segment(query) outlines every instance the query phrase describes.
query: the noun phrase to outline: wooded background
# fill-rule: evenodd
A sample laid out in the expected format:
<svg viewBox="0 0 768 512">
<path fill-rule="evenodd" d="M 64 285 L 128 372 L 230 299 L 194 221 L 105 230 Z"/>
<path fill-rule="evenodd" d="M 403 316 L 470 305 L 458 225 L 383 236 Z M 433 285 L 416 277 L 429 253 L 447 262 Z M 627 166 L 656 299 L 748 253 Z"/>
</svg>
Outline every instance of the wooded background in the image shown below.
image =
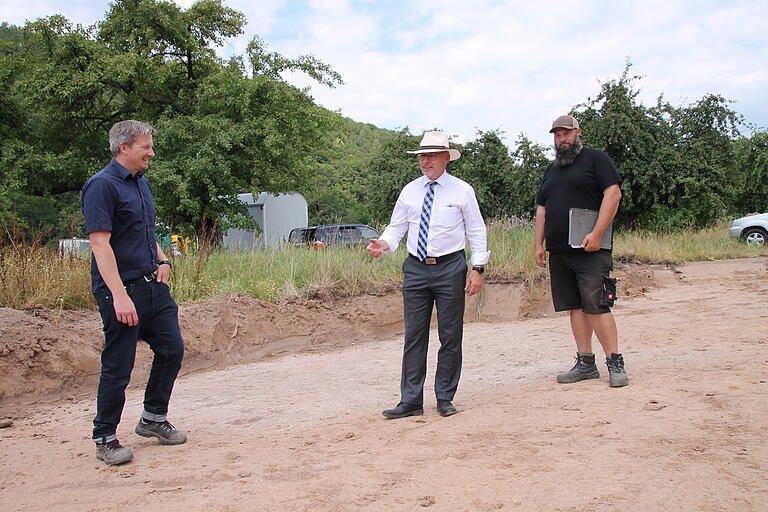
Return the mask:
<svg viewBox="0 0 768 512">
<path fill-rule="evenodd" d="M 243 206 L 234 199 L 237 193 L 298 191 L 308 199 L 311 224 L 341 222 L 386 223 L 401 187 L 420 174 L 415 158 L 404 151 L 417 147 L 421 136 L 405 128 L 394 132 L 349 119 L 316 105 L 308 93 L 285 82 L 282 71 L 301 71 L 328 88 L 343 84 L 343 77 L 311 55 L 290 59 L 269 50 L 262 39 L 252 38 L 245 54 L 222 60 L 214 52 L 227 38 L 243 33 L 244 15 L 215 0 L 200 0 L 185 10 L 173 3 L 154 0 L 115 0 L 103 21 L 85 28 L 55 14 L 20 27 L 0 23 L 0 221 L 5 241 L 13 231 L 50 238 L 85 236 L 78 200 L 83 183 L 110 160 L 107 133 L 113 122 L 136 118 L 156 127 L 156 156 L 148 171 L 162 228 L 190 235 L 220 230 L 228 224 L 250 225 Z M 672 105 L 660 96 L 654 106 L 645 106 L 637 100 L 641 77 L 633 76 L 629 62 L 619 78 L 604 81 L 594 95 L 570 110 L 581 122 L 585 144 L 608 152 L 624 177 L 622 206 L 617 218 L 618 229 L 668 230 L 707 226 L 731 216 L 768 211 L 768 132 L 748 125 L 726 97 L 711 93 L 687 105 Z M 508 148 L 504 134 L 492 128 L 458 147 L 464 155 L 448 169 L 474 186 L 485 218 L 532 217 L 538 183 L 552 155 L 549 149 L 520 134 Z M 542 111 L 542 126 L 546 129 L 555 113 Z"/>
</svg>

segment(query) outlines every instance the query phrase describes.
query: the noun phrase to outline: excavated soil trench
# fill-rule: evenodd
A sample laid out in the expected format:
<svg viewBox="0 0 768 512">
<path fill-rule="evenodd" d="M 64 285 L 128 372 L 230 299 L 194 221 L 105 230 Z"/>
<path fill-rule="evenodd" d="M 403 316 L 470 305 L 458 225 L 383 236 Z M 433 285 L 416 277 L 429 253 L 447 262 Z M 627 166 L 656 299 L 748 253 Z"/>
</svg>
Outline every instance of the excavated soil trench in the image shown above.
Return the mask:
<svg viewBox="0 0 768 512">
<path fill-rule="evenodd" d="M 328 351 L 402 332 L 402 297 L 399 292 L 380 296 L 368 295 L 342 299 L 318 300 L 293 300 L 277 305 L 239 296 L 207 302 L 180 305 L 180 322 L 187 347 L 181 374 L 261 360 L 292 353 Z M 97 381 L 100 367 L 99 356 L 103 338 L 98 312 L 86 310 L 74 311 L 55 311 L 42 309 L 26 312 L 0 307 L 0 404 L 5 405 L 19 402 L 76 395 L 83 391 L 91 393 Z M 487 283 L 480 295 L 468 298 L 464 321 L 505 322 L 553 315 L 548 281 L 544 279 L 532 288 L 522 283 Z M 652 267 L 634 264 L 617 265 L 620 298 L 641 294 L 655 281 Z M 140 343 L 132 381 L 141 383 L 145 381 L 151 362 L 151 352 L 145 344 Z"/>
</svg>

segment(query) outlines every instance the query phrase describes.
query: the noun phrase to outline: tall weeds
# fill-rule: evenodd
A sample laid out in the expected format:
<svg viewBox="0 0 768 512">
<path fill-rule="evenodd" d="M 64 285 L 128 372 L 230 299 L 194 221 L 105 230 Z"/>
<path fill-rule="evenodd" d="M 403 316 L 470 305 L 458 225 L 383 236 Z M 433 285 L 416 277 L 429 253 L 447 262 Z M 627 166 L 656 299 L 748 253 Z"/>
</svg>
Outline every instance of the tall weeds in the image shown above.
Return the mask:
<svg viewBox="0 0 768 512">
<path fill-rule="evenodd" d="M 27 310 L 39 307 L 66 309 L 93 307 L 95 303 L 90 292 L 90 259 L 76 256 L 67 257 L 50 248 L 42 245 L 38 238 L 30 242 L 14 236 L 7 236 L 0 248 L 0 307 Z"/>
<path fill-rule="evenodd" d="M 172 291 L 178 302 L 196 301 L 225 297 L 234 293 L 276 303 L 295 297 L 343 297 L 371 293 L 381 293 L 399 287 L 402 279 L 401 266 L 406 253 L 404 240 L 396 253 L 375 260 L 369 257 L 362 246 L 316 250 L 293 246 L 242 253 L 213 251 L 211 242 L 203 240 L 199 250 L 187 256 L 174 257 L 171 280 Z M 0 306 L 18 309 L 94 307 L 90 292 L 89 258 L 65 257 L 39 243 L 6 236 L 0 249 Z M 727 237 L 727 225 L 706 230 L 661 234 L 641 232 L 617 233 L 615 240 L 614 258 L 618 260 L 654 263 L 679 263 L 691 261 L 768 255 L 768 247 L 755 247 Z M 489 247 L 492 253 L 485 278 L 492 281 L 523 281 L 531 283 L 545 274 L 535 264 L 533 258 L 533 231 L 529 221 L 517 219 L 489 222 Z"/>
<path fill-rule="evenodd" d="M 714 227 L 702 230 L 690 230 L 668 233 L 634 232 L 618 233 L 615 238 L 614 258 L 625 261 L 637 261 L 647 263 L 680 263 L 692 261 L 700 261 L 760 256 L 768 255 L 768 246 L 761 247 L 747 244 L 727 236 L 728 224 L 721 224 Z"/>
</svg>

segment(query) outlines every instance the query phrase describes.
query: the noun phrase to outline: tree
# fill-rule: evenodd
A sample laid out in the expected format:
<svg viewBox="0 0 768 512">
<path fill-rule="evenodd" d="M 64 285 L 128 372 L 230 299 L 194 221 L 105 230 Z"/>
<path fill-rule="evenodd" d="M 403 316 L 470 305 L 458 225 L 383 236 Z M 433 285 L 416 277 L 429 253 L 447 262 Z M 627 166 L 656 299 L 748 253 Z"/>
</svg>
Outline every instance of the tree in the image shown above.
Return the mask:
<svg viewBox="0 0 768 512">
<path fill-rule="evenodd" d="M 530 219 L 534 217 L 537 206 L 536 198 L 541 180 L 550 161 L 546 154 L 545 147 L 528 139 L 524 134 L 520 134 L 516 142 L 516 148 L 512 155 L 515 165 L 511 178 L 510 186 L 514 193 L 515 200 L 510 203 L 507 214 L 513 216 Z"/>
<path fill-rule="evenodd" d="M 393 133 L 383 141 L 380 151 L 373 155 L 366 168 L 365 174 L 368 176 L 366 185 L 367 193 L 367 202 L 370 208 L 372 223 L 383 224 L 389 221 L 394 206 L 401 190 L 407 183 L 420 176 L 421 172 L 414 156 L 406 153 L 408 151 L 418 147 L 420 137 L 411 135 L 407 127 Z"/>
<path fill-rule="evenodd" d="M 627 227 L 643 227 L 655 229 L 675 229 L 685 227 L 710 225 L 727 212 L 733 195 L 732 181 L 733 173 L 732 139 L 737 136 L 741 117 L 729 108 L 729 100 L 717 95 L 708 95 L 688 106 L 674 107 L 659 97 L 656 106 L 648 108 L 637 102 L 639 91 L 635 86 L 640 77 L 629 75 L 630 63 L 620 78 L 603 83 L 600 92 L 595 98 L 574 107 L 571 112 L 579 119 L 586 143 L 607 152 L 615 162 L 623 179 L 621 208 L 617 216 L 618 222 Z"/>
<path fill-rule="evenodd" d="M 193 223 L 209 231 L 224 217 L 233 220 L 244 217 L 247 209 L 235 199 L 235 193 L 269 191 L 275 193 L 297 190 L 311 177 L 315 155 L 321 152 L 327 143 L 324 133 L 333 122 L 330 113 L 317 106 L 303 93 L 290 85 L 264 77 L 246 78 L 230 67 L 204 81 L 198 89 L 196 115 L 164 118 L 157 123 L 157 144 L 159 155 L 153 169 L 153 181 L 159 203 L 158 212 L 166 222 L 174 225 Z"/>
<path fill-rule="evenodd" d="M 735 195 L 732 213 L 739 215 L 756 212 L 768 212 L 768 132 L 758 131 L 748 138 L 744 137 L 737 139 L 734 146 L 735 162 L 735 167 L 737 171 L 737 178 L 734 183 Z"/>
<path fill-rule="evenodd" d="M 288 59 L 276 52 L 268 52 L 265 44 L 257 35 L 247 45 L 247 53 L 254 77 L 259 76 L 265 76 L 282 82 L 282 73 L 286 71 L 299 71 L 305 73 L 318 82 L 327 86 L 332 87 L 343 83 L 341 76 L 328 65 L 311 55 L 301 56 L 295 59 Z"/>
<path fill-rule="evenodd" d="M 391 131 L 378 128 L 371 124 L 361 123 L 336 115 L 337 121 L 332 144 L 325 153 L 316 155 L 315 173 L 300 191 L 306 196 L 309 206 L 310 224 L 325 224 L 346 222 L 372 223 L 367 187 L 370 177 L 367 173 L 371 171 L 367 166 L 373 155 L 378 154 L 385 138 L 390 136 Z"/>
<path fill-rule="evenodd" d="M 630 66 L 626 66 L 621 78 L 602 83 L 600 93 L 593 99 L 574 107 L 571 113 L 579 119 L 586 144 L 603 150 L 613 159 L 623 179 L 622 188 L 622 203 L 617 218 L 618 222 L 629 227 L 635 225 L 635 220 L 650 210 L 652 206 L 664 201 L 667 191 L 669 172 L 665 173 L 663 168 L 653 164 L 663 143 L 663 136 L 658 116 L 653 116 L 647 108 L 637 102 L 638 90 L 633 86 L 640 77 L 628 75 Z M 673 135 L 670 131 L 669 135 L 671 143 Z"/>
<path fill-rule="evenodd" d="M 242 13 L 222 5 L 220 0 L 198 0 L 185 12 L 172 2 L 152 0 L 117 0 L 112 3 L 105 21 L 99 24 L 99 38 L 111 49 L 121 54 L 135 54 L 150 62 L 161 64 L 164 71 L 158 90 L 167 87 L 172 89 L 189 87 L 195 80 L 209 75 L 219 67 L 219 61 L 212 47 L 222 46 L 226 38 L 241 35 L 245 20 Z M 177 99 L 150 94 L 145 99 L 149 101 L 161 101 L 179 109 Z"/>
<path fill-rule="evenodd" d="M 656 223 L 661 223 L 661 227 L 709 226 L 724 216 L 731 210 L 735 194 L 737 172 L 734 164 L 733 141 L 739 134 L 738 126 L 742 121 L 742 117 L 729 108 L 731 102 L 721 96 L 710 94 L 687 106 L 673 107 L 667 103 L 657 107 L 669 115 L 669 124 L 673 131 L 673 145 L 665 147 L 663 155 L 668 156 L 672 173 L 671 186 L 663 208 L 658 208 Z M 657 164 L 660 168 L 663 163 L 657 159 Z"/>
<path fill-rule="evenodd" d="M 0 55 L 8 55 L 13 53 L 18 50 L 18 48 L 22 40 L 22 32 L 20 28 L 14 25 L 12 25 L 6 22 L 2 22 L 0 25 Z"/>
<path fill-rule="evenodd" d="M 513 177 L 514 163 L 508 149 L 501 139 L 499 131 L 493 130 L 488 132 L 478 131 L 476 139 L 465 144 L 462 149 L 462 158 L 449 170 L 472 185 L 475 191 L 481 211 L 485 217 L 494 218 L 508 216 L 516 199 L 517 192 L 512 185 Z"/>
<path fill-rule="evenodd" d="M 19 49 L 0 55 L 0 92 L 8 91 L 8 103 L 0 101 L 1 129 L 15 136 L 1 141 L 0 174 L 9 184 L 0 188 L 0 208 L 9 208 L 7 189 L 12 186 L 30 196 L 55 197 L 79 191 L 86 179 L 108 161 L 107 131 L 115 121 L 132 118 L 149 122 L 159 130 L 156 139 L 157 156 L 150 171 L 161 221 L 166 224 L 190 224 L 211 232 L 225 218 L 236 221 L 245 219 L 245 207 L 234 199 L 236 193 L 296 190 L 313 178 L 315 156 L 329 148 L 335 115 L 315 105 L 306 92 L 286 83 L 280 76 L 281 70 L 301 70 L 329 87 L 341 83 L 341 78 L 330 67 L 309 55 L 290 60 L 267 50 L 257 37 L 249 46 L 247 61 L 251 71 L 246 71 L 246 57 L 237 56 L 223 63 L 212 49 L 243 30 L 244 15 L 213 0 L 200 0 L 185 11 L 172 2 L 153 0 L 117 0 L 111 3 L 105 20 L 91 27 L 74 26 L 61 16 L 42 18 L 25 26 Z"/>
</svg>

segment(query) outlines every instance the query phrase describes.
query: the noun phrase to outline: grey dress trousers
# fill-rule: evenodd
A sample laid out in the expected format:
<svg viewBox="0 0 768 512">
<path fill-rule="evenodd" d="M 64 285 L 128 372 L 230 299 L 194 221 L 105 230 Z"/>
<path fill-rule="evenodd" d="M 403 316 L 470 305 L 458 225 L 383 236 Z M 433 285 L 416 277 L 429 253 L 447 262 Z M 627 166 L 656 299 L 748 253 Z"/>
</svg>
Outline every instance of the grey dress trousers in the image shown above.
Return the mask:
<svg viewBox="0 0 768 512">
<path fill-rule="evenodd" d="M 437 400 L 453 400 L 460 378 L 462 359 L 463 320 L 465 304 L 465 288 L 467 273 L 466 253 L 462 250 L 442 257 L 434 264 L 427 264 L 410 254 L 403 264 L 403 290 L 405 333 L 401 386 L 401 401 L 408 404 L 423 406 L 423 386 L 425 381 L 431 316 L 434 304 L 437 308 L 438 331 L 440 344 L 434 387 Z"/>
</svg>

